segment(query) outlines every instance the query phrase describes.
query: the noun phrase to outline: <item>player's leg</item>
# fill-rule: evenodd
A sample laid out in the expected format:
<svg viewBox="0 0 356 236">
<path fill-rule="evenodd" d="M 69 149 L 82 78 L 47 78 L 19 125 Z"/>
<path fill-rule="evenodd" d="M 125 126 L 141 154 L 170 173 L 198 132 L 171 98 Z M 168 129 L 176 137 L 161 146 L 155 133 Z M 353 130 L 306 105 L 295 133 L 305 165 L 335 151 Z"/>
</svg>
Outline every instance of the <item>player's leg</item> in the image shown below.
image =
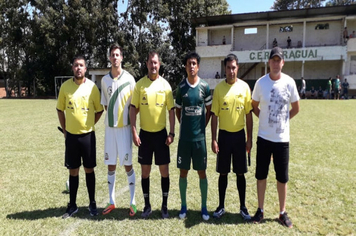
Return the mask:
<svg viewBox="0 0 356 236">
<path fill-rule="evenodd" d="M 240 214 L 243 218 L 245 220 L 250 220 L 251 218 L 248 211 L 245 203 L 246 193 L 246 182 L 245 175 L 244 175 L 247 171 L 246 145 L 245 133 L 244 128 L 243 130 L 233 133 L 231 139 L 228 139 L 233 141 L 232 145 L 233 149 L 233 170 L 236 175 L 237 179 L 236 180 L 237 189 L 239 194 L 240 204 Z"/>
<path fill-rule="evenodd" d="M 293 225 L 287 214 L 286 209 L 287 184 L 287 183 L 289 179 L 288 169 L 289 165 L 289 143 L 287 142 L 285 143 L 280 143 L 276 144 L 276 147 L 273 155 L 274 157 L 273 159 L 277 182 L 277 188 L 279 199 L 280 211 L 279 218 L 278 218 L 280 223 L 285 226 L 291 228 L 293 227 Z"/>
<path fill-rule="evenodd" d="M 169 217 L 168 210 L 168 203 L 167 205 L 170 183 L 169 174 L 170 152 L 169 148 L 170 147 L 165 144 L 167 137 L 167 132 L 165 128 L 161 131 L 156 133 L 155 136 L 155 140 L 156 140 L 154 149 L 155 155 L 155 164 L 159 166 L 161 177 L 162 202 L 161 210 L 162 218 L 167 218 Z"/>
<path fill-rule="evenodd" d="M 178 144 L 177 159 L 177 166 L 180 170 L 179 184 L 179 188 L 181 200 L 181 209 L 179 214 L 179 218 L 183 219 L 186 217 L 187 211 L 186 193 L 187 187 L 187 178 L 188 172 L 190 168 L 191 156 L 191 142 L 187 142 L 185 141 L 179 140 Z"/>
<path fill-rule="evenodd" d="M 219 130 L 218 142 L 219 146 L 219 153 L 217 154 L 216 169 L 216 170 L 219 174 L 218 184 L 219 200 L 219 204 L 213 215 L 214 218 L 218 218 L 222 217 L 223 214 L 225 214 L 225 199 L 226 191 L 228 183 L 228 173 L 230 172 L 232 148 L 231 145 L 231 141 L 229 138 L 229 133 L 223 130 Z"/>
<path fill-rule="evenodd" d="M 111 211 L 115 209 L 115 198 L 116 200 L 115 191 L 116 174 L 117 156 L 117 147 L 116 143 L 117 141 L 116 134 L 115 130 L 118 128 L 114 128 L 106 126 L 105 129 L 104 150 L 104 162 L 108 167 L 108 172 L 107 176 L 108 184 L 109 198 L 109 202 L 106 206 L 104 210 L 102 212 L 103 215 L 110 213 Z"/>
<path fill-rule="evenodd" d="M 96 181 L 95 176 L 94 167 L 96 167 L 96 143 L 95 132 L 91 132 L 89 133 L 84 135 L 80 139 L 80 143 L 82 148 L 82 152 L 83 164 L 86 175 L 86 181 L 87 189 L 89 197 L 89 207 L 90 215 L 93 216 L 97 216 L 98 214 L 95 198 L 95 187 Z"/>
<path fill-rule="evenodd" d="M 193 168 L 195 170 L 197 170 L 199 177 L 199 182 L 201 194 L 201 214 L 203 219 L 208 221 L 210 217 L 207 210 L 207 203 L 208 183 L 206 174 L 207 162 L 207 155 L 206 144 L 205 140 L 203 140 L 199 141 L 193 142 L 194 147 L 192 152 Z"/>
<path fill-rule="evenodd" d="M 145 203 L 145 206 L 141 215 L 143 218 L 147 218 L 152 212 L 150 202 L 150 180 L 149 178 L 151 170 L 153 152 L 152 143 L 155 140 L 152 140 L 152 134 L 141 129 L 139 135 L 141 140 L 141 144 L 138 149 L 138 161 L 141 165 L 141 185 Z"/>
<path fill-rule="evenodd" d="M 65 214 L 61 217 L 64 219 L 71 217 L 73 215 L 78 212 L 78 208 L 76 204 L 76 200 L 79 183 L 79 168 L 81 164 L 81 158 L 78 147 L 78 135 L 74 135 L 67 132 L 67 136 L 65 142 L 66 149 L 65 152 L 65 165 L 69 170 L 69 194 L 70 200 L 67 207 Z"/>
<path fill-rule="evenodd" d="M 124 165 L 127 176 L 129 190 L 130 192 L 130 198 L 129 213 L 130 217 L 135 215 L 137 211 L 135 199 L 135 193 L 136 177 L 135 172 L 132 165 L 132 135 L 131 131 L 130 126 L 125 126 L 125 127 L 117 129 L 117 141 L 116 145 L 118 150 L 118 154 L 120 162 L 120 165 Z"/>
<path fill-rule="evenodd" d="M 255 214 L 250 220 L 254 223 L 259 223 L 263 220 L 264 216 L 263 217 L 264 207 L 264 201 L 267 182 L 267 178 L 268 174 L 269 166 L 271 160 L 271 156 L 273 147 L 273 143 L 264 139 L 258 136 L 257 143 L 256 166 L 256 171 L 255 176 L 257 180 L 257 186 L 258 204 L 258 208 Z"/>
</svg>

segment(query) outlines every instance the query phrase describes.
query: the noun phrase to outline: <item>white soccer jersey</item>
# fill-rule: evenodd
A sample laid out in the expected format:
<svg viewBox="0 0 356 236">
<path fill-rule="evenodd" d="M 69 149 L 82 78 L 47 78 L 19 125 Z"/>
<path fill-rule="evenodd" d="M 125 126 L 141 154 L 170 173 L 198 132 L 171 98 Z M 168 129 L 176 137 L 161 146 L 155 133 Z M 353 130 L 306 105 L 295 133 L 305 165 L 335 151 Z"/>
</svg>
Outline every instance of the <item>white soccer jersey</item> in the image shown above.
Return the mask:
<svg viewBox="0 0 356 236">
<path fill-rule="evenodd" d="M 107 106 L 107 110 L 105 120 L 105 125 L 111 127 L 122 127 L 126 126 L 130 124 L 129 119 L 129 108 L 131 101 L 132 94 L 135 86 L 135 80 L 131 74 L 124 70 L 123 69 L 121 75 L 117 78 L 113 78 L 111 72 L 103 77 L 101 81 L 101 105 Z"/>
<path fill-rule="evenodd" d="M 251 99 L 260 103 L 259 125 L 258 136 L 273 142 L 289 142 L 290 138 L 289 125 L 289 110 L 290 104 L 299 100 L 299 96 L 294 79 L 282 72 L 281 78 L 275 81 L 270 78 L 269 74 L 262 77 L 256 82 Z"/>
</svg>

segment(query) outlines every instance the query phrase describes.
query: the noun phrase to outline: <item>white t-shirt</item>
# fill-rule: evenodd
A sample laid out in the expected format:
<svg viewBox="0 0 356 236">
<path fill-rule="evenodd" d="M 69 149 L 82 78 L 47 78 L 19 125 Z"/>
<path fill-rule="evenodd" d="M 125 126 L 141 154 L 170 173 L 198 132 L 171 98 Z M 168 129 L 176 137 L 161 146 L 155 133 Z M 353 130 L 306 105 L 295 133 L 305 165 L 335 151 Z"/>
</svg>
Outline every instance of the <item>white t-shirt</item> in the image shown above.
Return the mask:
<svg viewBox="0 0 356 236">
<path fill-rule="evenodd" d="M 122 72 L 117 79 L 112 77 L 111 72 L 103 77 L 101 81 L 101 105 L 107 106 L 107 110 L 105 120 L 105 125 L 111 127 L 121 128 L 130 124 L 129 119 L 129 109 L 131 101 L 132 95 L 135 85 L 135 80 L 131 74 L 124 70 Z"/>
<path fill-rule="evenodd" d="M 256 83 L 253 91 L 252 98 L 255 101 L 259 102 L 260 111 L 259 118 L 259 125 L 258 136 L 264 139 L 274 142 L 289 142 L 290 138 L 289 123 L 289 112 L 290 104 L 299 100 L 299 96 L 294 79 L 283 73 L 281 73 L 281 77 L 278 81 L 273 81 L 268 74 L 260 78 Z"/>
</svg>

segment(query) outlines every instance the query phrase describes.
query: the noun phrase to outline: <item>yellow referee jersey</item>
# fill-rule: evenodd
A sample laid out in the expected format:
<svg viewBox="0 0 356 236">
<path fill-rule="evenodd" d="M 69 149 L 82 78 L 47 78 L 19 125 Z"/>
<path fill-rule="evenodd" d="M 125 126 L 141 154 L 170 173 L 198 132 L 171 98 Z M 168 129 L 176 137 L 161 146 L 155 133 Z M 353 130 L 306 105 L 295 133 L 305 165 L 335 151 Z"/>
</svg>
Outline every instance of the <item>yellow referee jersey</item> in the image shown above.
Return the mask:
<svg viewBox="0 0 356 236">
<path fill-rule="evenodd" d="M 231 85 L 225 82 L 225 80 L 220 82 L 216 87 L 214 91 L 213 98 L 212 107 L 211 111 L 219 118 L 219 129 L 224 130 L 230 132 L 236 132 L 244 129 L 245 123 L 245 115 L 250 113 L 252 109 L 251 100 L 251 92 L 249 87 L 247 83 L 239 79 L 235 83 Z"/>
<path fill-rule="evenodd" d="M 165 79 L 160 76 L 156 80 L 152 81 L 146 76 L 139 80 L 136 84 L 132 98 L 131 103 L 134 106 L 139 109 L 140 117 L 140 125 L 143 130 L 150 132 L 156 132 L 160 131 L 166 127 L 166 114 L 165 109 L 170 110 L 174 107 L 174 103 L 171 86 Z"/>
<path fill-rule="evenodd" d="M 80 85 L 77 85 L 72 78 L 64 82 L 61 87 L 60 90 L 57 103 L 57 109 L 61 111 L 65 111 L 66 121 L 66 129 L 69 133 L 74 134 L 82 134 L 90 132 L 95 130 L 94 123 L 95 125 L 95 113 L 103 111 L 103 107 L 100 103 L 100 93 L 97 87 L 93 81 L 86 79 L 84 83 Z"/>
</svg>

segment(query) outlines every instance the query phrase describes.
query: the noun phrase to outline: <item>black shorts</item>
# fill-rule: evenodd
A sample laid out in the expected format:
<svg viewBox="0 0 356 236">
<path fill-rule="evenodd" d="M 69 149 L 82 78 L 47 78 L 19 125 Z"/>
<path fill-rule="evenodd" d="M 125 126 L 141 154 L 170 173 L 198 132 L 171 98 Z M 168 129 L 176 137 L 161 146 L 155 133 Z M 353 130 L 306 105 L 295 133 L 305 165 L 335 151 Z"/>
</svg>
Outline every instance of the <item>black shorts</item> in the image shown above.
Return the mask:
<svg viewBox="0 0 356 236">
<path fill-rule="evenodd" d="M 273 155 L 273 159 L 274 167 L 276 174 L 276 180 L 282 183 L 287 183 L 289 179 L 288 173 L 289 157 L 289 142 L 272 142 L 264 139 L 258 136 L 257 143 L 257 147 L 256 168 L 256 173 L 255 175 L 256 179 L 261 180 L 266 179 L 268 175 L 270 160 L 271 162 L 271 155 Z"/>
<path fill-rule="evenodd" d="M 139 136 L 141 141 L 141 145 L 139 146 L 138 153 L 138 162 L 143 165 L 152 165 L 153 152 L 155 157 L 155 165 L 165 165 L 170 163 L 170 152 L 169 147 L 165 144 L 167 137 L 167 132 L 165 128 L 158 132 L 148 132 L 141 129 Z"/>
<path fill-rule="evenodd" d="M 238 174 L 242 174 L 247 172 L 246 148 L 246 141 L 244 128 L 240 131 L 236 132 L 230 132 L 223 130 L 219 130 L 218 142 L 219 148 L 219 152 L 217 158 L 216 170 L 218 173 L 225 174 L 230 172 L 231 162 L 231 158 L 232 160 L 233 168 L 233 172 Z"/>
<path fill-rule="evenodd" d="M 95 131 L 89 133 L 76 135 L 72 134 L 68 132 L 66 134 L 65 147 L 66 145 L 65 156 L 65 166 L 69 169 L 75 169 L 80 167 L 83 159 L 83 166 L 86 168 L 94 168 L 96 165 L 96 144 Z"/>
</svg>

